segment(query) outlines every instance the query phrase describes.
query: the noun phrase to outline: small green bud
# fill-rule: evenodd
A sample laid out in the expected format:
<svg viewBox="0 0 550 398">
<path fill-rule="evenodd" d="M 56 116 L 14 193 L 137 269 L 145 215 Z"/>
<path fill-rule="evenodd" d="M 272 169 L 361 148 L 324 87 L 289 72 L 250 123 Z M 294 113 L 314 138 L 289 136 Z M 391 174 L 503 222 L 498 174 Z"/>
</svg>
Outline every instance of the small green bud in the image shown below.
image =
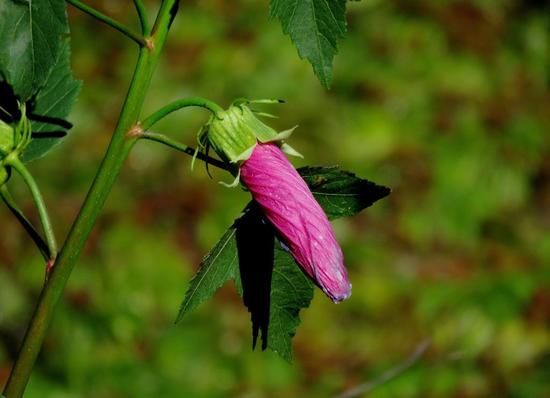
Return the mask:
<svg viewBox="0 0 550 398">
<path fill-rule="evenodd" d="M 246 106 L 232 106 L 224 112 L 221 112 L 211 118 L 207 132 L 209 141 L 212 147 L 219 156 L 225 161 L 235 163 L 241 160 L 245 160 L 251 153 L 257 142 L 256 134 L 254 129 L 255 125 L 254 121 L 251 122 L 245 111 Z"/>
<path fill-rule="evenodd" d="M 11 126 L 0 120 L 0 159 L 2 159 L 5 155 L 9 153 L 13 150 L 15 146 L 14 137 L 14 130 Z"/>
<path fill-rule="evenodd" d="M 278 143 L 282 150 L 292 155 L 301 156 L 301 155 L 284 142 L 291 134 L 294 129 L 278 132 L 258 119 L 254 113 L 245 103 L 237 102 L 228 109 L 219 113 L 211 118 L 206 132 L 210 145 L 223 160 L 233 163 L 240 163 L 250 157 L 257 143 L 275 142 Z"/>
</svg>

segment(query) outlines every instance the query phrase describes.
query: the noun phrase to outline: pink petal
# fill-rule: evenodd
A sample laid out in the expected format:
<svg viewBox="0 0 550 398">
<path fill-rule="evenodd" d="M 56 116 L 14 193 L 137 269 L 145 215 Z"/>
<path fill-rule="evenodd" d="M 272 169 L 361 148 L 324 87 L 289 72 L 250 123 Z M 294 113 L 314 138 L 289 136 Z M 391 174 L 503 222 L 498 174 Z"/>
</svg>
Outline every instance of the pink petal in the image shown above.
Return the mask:
<svg viewBox="0 0 550 398">
<path fill-rule="evenodd" d="M 339 302 L 351 296 L 351 287 L 343 261 L 343 255 L 340 247 L 336 240 L 333 229 L 324 212 L 313 196 L 307 185 L 277 145 L 271 143 L 257 144 L 250 158 L 241 165 L 241 180 L 245 184 L 261 207 L 266 217 L 275 227 L 297 262 L 304 270 L 334 302 Z"/>
</svg>

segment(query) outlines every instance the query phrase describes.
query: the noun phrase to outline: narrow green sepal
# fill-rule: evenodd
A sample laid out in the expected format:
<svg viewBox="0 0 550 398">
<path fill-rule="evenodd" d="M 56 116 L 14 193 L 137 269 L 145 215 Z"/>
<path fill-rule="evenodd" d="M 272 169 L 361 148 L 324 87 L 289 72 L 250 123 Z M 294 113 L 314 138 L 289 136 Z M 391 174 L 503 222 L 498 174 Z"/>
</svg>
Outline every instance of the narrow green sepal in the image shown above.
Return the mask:
<svg viewBox="0 0 550 398">
<path fill-rule="evenodd" d="M 291 156 L 299 157 L 300 158 L 304 158 L 304 156 L 289 145 L 285 143 L 283 143 L 280 148 L 283 152 Z"/>
<path fill-rule="evenodd" d="M 190 167 L 191 171 L 195 170 L 194 169 L 195 162 L 200 149 L 198 145 L 194 152 L 191 162 Z"/>
<path fill-rule="evenodd" d="M 241 106 L 242 112 L 243 121 L 256 137 L 257 141 L 263 142 L 267 142 L 277 136 L 277 131 L 272 128 L 264 123 L 256 117 L 252 111 L 247 106 Z"/>
<path fill-rule="evenodd" d="M 194 152 L 191 163 L 190 167 L 192 172 L 194 169 L 195 161 L 196 161 L 198 153 L 204 149 L 208 140 L 207 136 L 208 130 L 208 124 L 206 125 L 201 127 L 197 133 L 197 139 L 198 143 L 197 147 Z"/>
<path fill-rule="evenodd" d="M 238 162 L 247 160 L 251 156 L 253 151 L 256 146 L 257 145 L 254 145 L 243 152 L 239 155 L 237 157 L 232 163 L 238 163 Z"/>
<path fill-rule="evenodd" d="M 281 99 L 257 99 L 253 100 L 246 98 L 239 98 L 235 100 L 234 100 L 232 104 L 232 106 L 239 106 L 245 104 L 250 104 L 254 103 L 259 104 L 279 104 L 286 103 L 286 101 Z"/>
<path fill-rule="evenodd" d="M 269 104 L 274 104 L 285 103 L 285 101 L 281 99 L 259 99 L 257 100 L 249 100 L 248 103 Z"/>
<path fill-rule="evenodd" d="M 274 142 L 283 141 L 287 139 L 291 136 L 293 132 L 298 126 L 295 126 L 290 129 L 285 130 L 281 132 L 277 133 L 273 136 L 263 140 L 259 137 L 258 136 L 259 141 L 263 143 L 270 142 Z"/>
<path fill-rule="evenodd" d="M 235 178 L 232 182 L 228 184 L 228 183 L 221 181 L 219 181 L 220 184 L 228 188 L 234 188 L 238 186 L 240 181 L 240 169 L 239 169 Z"/>
<path fill-rule="evenodd" d="M 262 112 L 253 110 L 253 112 L 255 115 L 264 117 L 273 119 L 277 119 L 278 117 L 278 116 L 270 114 L 271 113 Z"/>
</svg>

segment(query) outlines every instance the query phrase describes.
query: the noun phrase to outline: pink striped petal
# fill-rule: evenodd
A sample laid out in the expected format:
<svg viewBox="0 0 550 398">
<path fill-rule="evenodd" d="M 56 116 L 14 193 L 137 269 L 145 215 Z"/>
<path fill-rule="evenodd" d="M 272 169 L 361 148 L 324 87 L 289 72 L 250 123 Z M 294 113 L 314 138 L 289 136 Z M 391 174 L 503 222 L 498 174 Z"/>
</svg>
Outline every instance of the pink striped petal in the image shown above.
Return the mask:
<svg viewBox="0 0 550 398">
<path fill-rule="evenodd" d="M 333 229 L 323 210 L 313 196 L 307 185 L 277 145 L 271 143 L 257 144 L 249 159 L 244 162 L 240 169 L 241 180 L 250 191 L 254 199 L 258 202 L 266 217 L 275 227 L 297 262 L 303 269 L 334 302 L 339 302 L 351 296 L 351 285 L 344 265 L 342 251 L 336 240 Z"/>
</svg>

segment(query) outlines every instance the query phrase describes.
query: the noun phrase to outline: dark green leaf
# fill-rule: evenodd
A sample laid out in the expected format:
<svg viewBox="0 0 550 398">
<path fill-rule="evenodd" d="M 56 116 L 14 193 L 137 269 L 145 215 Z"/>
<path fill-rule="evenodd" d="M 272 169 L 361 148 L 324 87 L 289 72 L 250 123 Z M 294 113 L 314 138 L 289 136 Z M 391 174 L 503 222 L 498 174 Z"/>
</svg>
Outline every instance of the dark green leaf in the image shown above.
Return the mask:
<svg viewBox="0 0 550 398">
<path fill-rule="evenodd" d="M 2 42 L 0 49 L 0 71 L 7 82 L 13 87 L 16 94 L 21 101 L 26 101 L 33 96 L 44 83 L 57 59 L 61 46 L 61 40 L 68 31 L 68 25 L 64 0 L 1 0 L 0 5 L 0 35 Z"/>
<path fill-rule="evenodd" d="M 352 216 L 386 196 L 392 191 L 389 188 L 375 184 L 375 183 L 359 178 L 350 172 L 344 171 L 336 167 L 310 167 L 297 169 L 306 182 L 317 200 L 327 215 L 329 219 L 333 219 L 346 216 Z"/>
<path fill-rule="evenodd" d="M 226 282 L 234 277 L 238 264 L 238 260 L 237 245 L 235 235 L 237 230 L 233 225 L 222 237 L 210 252 L 204 257 L 199 270 L 190 282 L 178 315 L 176 322 L 179 322 L 185 314 L 194 309 L 199 305 L 213 296 L 216 291 Z"/>
<path fill-rule="evenodd" d="M 292 256 L 281 248 L 280 244 L 276 244 L 274 257 L 274 261 L 271 290 L 271 301 L 269 319 L 268 338 L 267 347 L 277 353 L 286 360 L 290 362 L 292 359 L 292 340 L 300 323 L 299 312 L 300 310 L 309 306 L 313 296 L 314 285 L 297 265 Z"/>
<path fill-rule="evenodd" d="M 70 43 L 68 37 L 64 41 L 55 63 L 44 85 L 37 94 L 34 102 L 30 108 L 29 117 L 32 121 L 33 139 L 23 153 L 23 161 L 29 161 L 41 157 L 54 146 L 59 143 L 66 134 L 66 130 L 72 126 L 66 121 L 81 87 L 81 82 L 73 78 L 70 65 Z"/>
<path fill-rule="evenodd" d="M 337 41 L 346 35 L 346 21 L 345 16 L 346 0 L 270 0 L 270 14 L 272 18 L 277 17 L 281 22 L 284 33 L 289 35 L 296 46 L 300 57 L 308 59 L 320 81 L 327 89 L 330 85 L 332 78 L 332 62 L 337 50 Z"/>
<path fill-rule="evenodd" d="M 262 331 L 262 349 L 268 348 L 278 354 L 284 359 L 290 362 L 292 361 L 292 341 L 300 322 L 299 311 L 309 306 L 313 296 L 314 285 L 302 271 L 289 253 L 282 249 L 280 243 L 272 237 L 271 242 L 271 264 L 259 261 L 249 264 L 240 262 L 240 273 L 236 274 L 235 280 L 236 284 L 245 304 L 251 313 L 254 344 L 258 335 L 258 329 Z M 253 269 L 258 276 L 266 273 L 262 271 L 268 271 L 270 275 L 264 275 L 258 278 L 247 276 Z M 259 242 L 255 240 L 249 245 L 253 246 Z M 267 288 L 262 291 L 262 287 L 267 284 Z M 247 247 L 252 253 L 256 250 Z"/>
</svg>

